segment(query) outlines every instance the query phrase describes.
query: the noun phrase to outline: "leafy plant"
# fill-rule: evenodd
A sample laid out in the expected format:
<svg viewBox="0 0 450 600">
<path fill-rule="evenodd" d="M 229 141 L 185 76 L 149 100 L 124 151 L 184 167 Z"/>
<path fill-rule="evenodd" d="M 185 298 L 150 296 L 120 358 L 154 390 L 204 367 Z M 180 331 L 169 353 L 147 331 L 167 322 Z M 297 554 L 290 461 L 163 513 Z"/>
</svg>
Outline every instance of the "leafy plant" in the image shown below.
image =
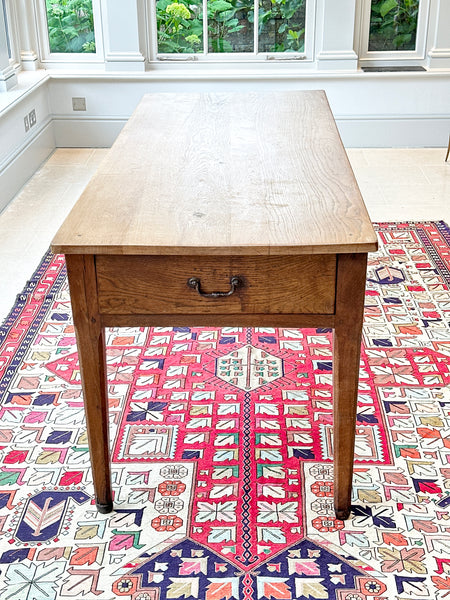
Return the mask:
<svg viewBox="0 0 450 600">
<path fill-rule="evenodd" d="M 369 51 L 386 51 L 415 50 L 419 4 L 419 0 L 372 0 L 369 41 Z"/>
<path fill-rule="evenodd" d="M 82 52 L 89 53 L 95 53 L 95 43 L 92 0 L 46 0 L 47 19 L 49 36 L 50 52 L 78 53 Z"/>
<path fill-rule="evenodd" d="M 254 0 L 207 0 L 208 32 L 208 51 L 213 53 L 254 52 Z M 203 9 L 202 0 L 157 0 L 156 4 L 158 39 L 158 52 L 163 53 L 188 53 L 203 52 Z M 259 23 L 259 51 L 267 52 L 304 51 L 305 18 L 305 0 L 260 0 L 258 15 Z"/>
<path fill-rule="evenodd" d="M 254 6 L 252 0 L 208 0 L 208 21 L 209 43 L 209 50 L 213 52 L 252 52 L 254 41 L 252 24 L 254 20 L 253 16 Z"/>
<path fill-rule="evenodd" d="M 186 0 L 158 0 L 156 4 L 158 39 L 158 51 L 162 53 L 194 53 L 199 51 L 203 52 L 203 17 L 201 0 L 197 4 L 193 3 L 188 4 Z"/>
<path fill-rule="evenodd" d="M 259 17 L 259 43 L 260 51 L 275 52 L 282 52 L 289 51 L 302 52 L 304 48 L 305 20 L 305 0 L 260 0 Z"/>
</svg>

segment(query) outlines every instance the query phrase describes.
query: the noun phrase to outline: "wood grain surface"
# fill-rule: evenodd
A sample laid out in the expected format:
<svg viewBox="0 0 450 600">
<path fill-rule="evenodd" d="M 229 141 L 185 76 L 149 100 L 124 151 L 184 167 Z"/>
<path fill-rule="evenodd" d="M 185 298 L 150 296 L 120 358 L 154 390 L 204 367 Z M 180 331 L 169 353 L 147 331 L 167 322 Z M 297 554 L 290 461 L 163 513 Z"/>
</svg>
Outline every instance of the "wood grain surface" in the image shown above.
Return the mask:
<svg viewBox="0 0 450 600">
<path fill-rule="evenodd" d="M 333 340 L 333 416 L 334 490 L 334 504 L 336 516 L 343 520 L 347 519 L 350 513 L 354 455 L 360 359 L 362 325 L 363 319 L 367 261 L 367 256 L 363 254 L 339 255 L 337 266 L 336 295 L 336 309 Z"/>
<path fill-rule="evenodd" d="M 111 314 L 177 314 L 190 313 L 194 322 L 196 314 L 239 313 L 250 314 L 313 313 L 334 314 L 336 255 L 293 256 L 219 257 L 178 256 L 169 257 L 155 256 L 108 256 L 98 255 L 96 261 L 99 309 L 102 315 Z M 215 298 L 204 297 L 186 284 L 191 277 L 199 278 L 202 292 L 227 292 L 230 288 L 230 280 L 235 275 L 243 283 L 231 296 Z"/>
<path fill-rule="evenodd" d="M 151 94 L 144 97 L 72 211 L 53 240 L 52 249 L 56 252 L 81 254 L 248 255 L 278 255 L 364 252 L 376 250 L 376 238 L 323 91 L 284 91 L 280 92 L 161 94 Z"/>
<path fill-rule="evenodd" d="M 108 397 L 106 373 L 105 333 L 98 310 L 94 257 L 69 255 L 66 260 L 80 367 L 87 430 L 97 509 L 102 513 L 110 512 L 113 504 L 112 497 L 109 440 Z"/>
</svg>

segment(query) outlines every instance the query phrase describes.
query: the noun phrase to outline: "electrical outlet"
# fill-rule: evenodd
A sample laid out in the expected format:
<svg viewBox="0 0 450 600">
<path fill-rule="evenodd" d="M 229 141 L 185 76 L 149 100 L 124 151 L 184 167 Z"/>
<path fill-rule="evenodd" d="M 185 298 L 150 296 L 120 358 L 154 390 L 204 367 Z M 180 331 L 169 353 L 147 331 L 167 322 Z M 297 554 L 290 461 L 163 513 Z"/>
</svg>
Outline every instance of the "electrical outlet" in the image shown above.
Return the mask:
<svg viewBox="0 0 450 600">
<path fill-rule="evenodd" d="M 36 125 L 36 112 L 34 108 L 29 114 L 29 124 L 30 128 Z"/>
<path fill-rule="evenodd" d="M 24 118 L 24 122 L 25 132 L 28 132 L 30 128 L 29 119 L 28 115 L 27 114 Z"/>
<path fill-rule="evenodd" d="M 82 97 L 73 97 L 72 100 L 72 106 L 74 111 L 86 111 L 86 98 Z"/>
</svg>

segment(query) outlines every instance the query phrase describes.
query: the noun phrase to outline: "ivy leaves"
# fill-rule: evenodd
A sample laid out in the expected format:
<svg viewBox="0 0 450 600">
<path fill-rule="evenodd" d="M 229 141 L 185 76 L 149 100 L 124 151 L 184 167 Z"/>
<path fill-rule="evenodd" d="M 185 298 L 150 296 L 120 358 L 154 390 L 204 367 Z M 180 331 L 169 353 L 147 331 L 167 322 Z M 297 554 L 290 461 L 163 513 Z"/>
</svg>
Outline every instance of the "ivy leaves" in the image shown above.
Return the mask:
<svg viewBox="0 0 450 600">
<path fill-rule="evenodd" d="M 369 40 L 369 51 L 384 51 L 415 50 L 415 44 L 419 4 L 419 0 L 373 0 L 371 8 L 370 33 Z"/>
</svg>

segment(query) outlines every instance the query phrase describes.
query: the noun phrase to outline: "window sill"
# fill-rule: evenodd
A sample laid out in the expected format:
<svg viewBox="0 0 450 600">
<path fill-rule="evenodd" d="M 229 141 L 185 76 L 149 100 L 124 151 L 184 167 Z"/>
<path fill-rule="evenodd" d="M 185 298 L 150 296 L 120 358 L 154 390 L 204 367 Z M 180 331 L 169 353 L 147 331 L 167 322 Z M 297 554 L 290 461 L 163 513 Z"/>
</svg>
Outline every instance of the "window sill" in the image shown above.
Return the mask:
<svg viewBox="0 0 450 600">
<path fill-rule="evenodd" d="M 46 82 L 49 78 L 49 73 L 44 70 L 39 70 L 35 71 L 19 71 L 17 74 L 18 83 L 16 86 L 5 92 L 0 92 L 0 118 L 19 102 L 25 98 L 31 92 Z"/>
<path fill-rule="evenodd" d="M 155 69 L 152 64 L 147 71 L 120 71 L 59 69 L 46 71 L 51 79 L 119 80 L 143 81 L 209 81 L 276 80 L 280 81 L 305 80 L 314 80 L 318 81 L 330 79 L 349 78 L 397 78 L 445 76 L 450 75 L 450 69 L 395 70 L 379 70 L 366 72 L 362 69 L 336 70 L 317 69 L 316 65 L 312 63 L 306 68 L 303 60 L 300 66 L 289 64 L 263 65 L 267 68 L 258 68 L 262 65 L 241 64 L 225 65 L 200 64 L 202 65 L 183 64 L 159 65 Z"/>
</svg>

